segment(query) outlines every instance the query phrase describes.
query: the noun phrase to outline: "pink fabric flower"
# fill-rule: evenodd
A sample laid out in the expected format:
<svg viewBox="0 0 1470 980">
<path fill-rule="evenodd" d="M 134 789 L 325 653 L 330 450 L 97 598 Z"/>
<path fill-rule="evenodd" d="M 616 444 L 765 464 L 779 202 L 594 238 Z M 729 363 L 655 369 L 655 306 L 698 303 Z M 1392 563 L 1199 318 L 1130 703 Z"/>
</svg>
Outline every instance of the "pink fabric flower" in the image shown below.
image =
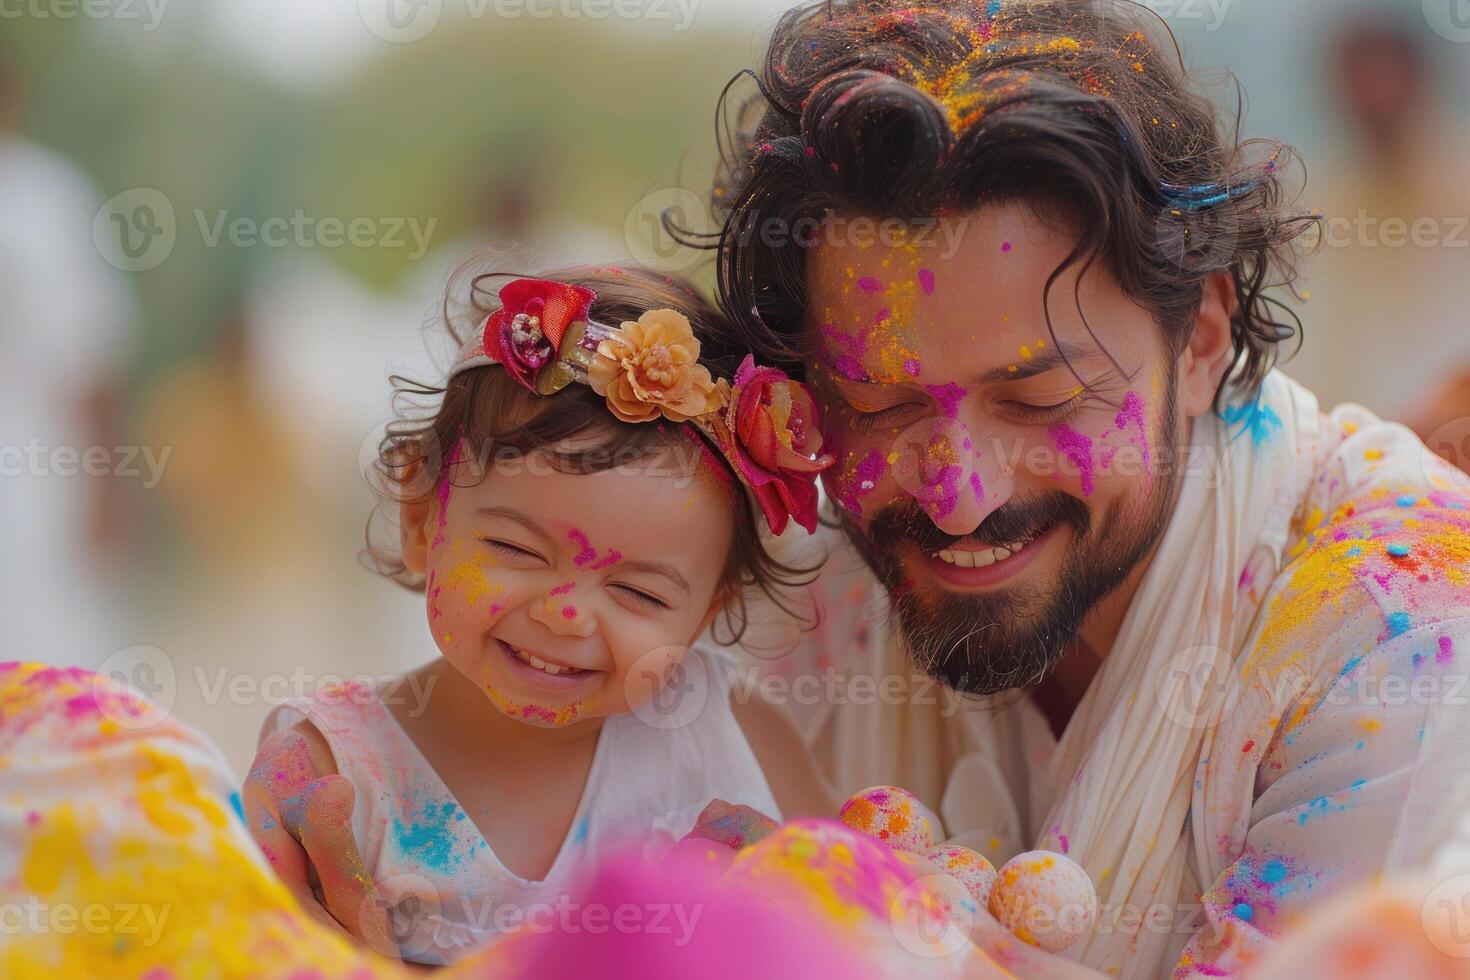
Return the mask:
<svg viewBox="0 0 1470 980">
<path fill-rule="evenodd" d="M 542 369 L 557 359 L 563 338 L 572 323 L 589 320 L 591 306 L 597 295 L 591 290 L 550 280 L 518 279 L 506 285 L 499 292 L 501 307 L 487 319 L 484 330 L 484 349 L 486 354 L 498 361 L 515 381 L 536 392 L 536 378 Z"/>
</svg>

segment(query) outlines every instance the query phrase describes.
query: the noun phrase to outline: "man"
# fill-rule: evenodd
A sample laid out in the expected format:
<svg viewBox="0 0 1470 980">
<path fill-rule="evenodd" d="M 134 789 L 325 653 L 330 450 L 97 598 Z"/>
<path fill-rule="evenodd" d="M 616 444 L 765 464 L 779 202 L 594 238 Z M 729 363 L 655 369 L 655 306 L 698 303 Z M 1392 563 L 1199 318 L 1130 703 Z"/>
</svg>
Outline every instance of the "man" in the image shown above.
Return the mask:
<svg viewBox="0 0 1470 980">
<path fill-rule="evenodd" d="M 1088 939 L 1032 975 L 1074 976 L 1079 965 L 1121 977 L 1226 975 L 1255 963 L 1315 902 L 1421 859 L 1416 831 L 1470 769 L 1465 651 L 1470 648 L 1470 526 L 1465 477 L 1432 457 L 1409 431 L 1352 406 L 1324 415 L 1311 394 L 1270 368 L 1292 333 L 1266 289 L 1293 282 L 1293 242 L 1312 222 L 1285 209 L 1286 147 L 1250 151 L 1222 135 L 1213 105 L 1189 92 L 1177 55 L 1140 7 L 1087 0 L 915 4 L 905 0 L 805 4 L 782 18 L 714 199 L 725 221 L 718 252 L 722 301 L 745 331 L 735 345 L 785 359 L 821 392 L 826 446 L 838 459 L 824 480 L 846 535 L 879 583 L 870 589 L 839 555 L 814 596 L 822 622 L 806 652 L 866 685 L 867 698 L 845 691 L 807 731 L 840 791 L 898 782 L 936 808 L 949 835 L 1001 860 L 1035 846 L 1070 854 L 1097 885 L 1102 913 Z M 882 694 L 915 668 L 968 697 L 962 708 L 918 684 L 905 698 Z"/>
</svg>

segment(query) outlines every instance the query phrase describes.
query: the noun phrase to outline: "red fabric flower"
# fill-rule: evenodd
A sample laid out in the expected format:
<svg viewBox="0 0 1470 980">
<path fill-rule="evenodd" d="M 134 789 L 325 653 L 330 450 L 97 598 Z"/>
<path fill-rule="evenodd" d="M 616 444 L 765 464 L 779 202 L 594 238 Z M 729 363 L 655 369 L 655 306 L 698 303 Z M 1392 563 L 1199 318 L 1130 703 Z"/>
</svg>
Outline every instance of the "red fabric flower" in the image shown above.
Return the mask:
<svg viewBox="0 0 1470 980">
<path fill-rule="evenodd" d="M 519 279 L 505 285 L 499 292 L 501 308 L 487 318 L 484 330 L 484 349 L 486 354 L 498 361 L 515 380 L 532 391 L 536 391 L 536 377 L 545 366 L 556 361 L 564 337 L 571 324 L 589 319 L 591 306 L 597 296 L 592 290 L 548 280 Z"/>
<path fill-rule="evenodd" d="M 810 533 L 816 528 L 818 496 L 815 483 L 818 474 L 832 463 L 832 456 L 823 454 L 818 409 L 808 390 L 776 368 L 758 366 L 748 354 L 735 376 L 724 428 L 729 458 L 754 495 L 773 533 L 783 533 L 791 517 Z"/>
</svg>

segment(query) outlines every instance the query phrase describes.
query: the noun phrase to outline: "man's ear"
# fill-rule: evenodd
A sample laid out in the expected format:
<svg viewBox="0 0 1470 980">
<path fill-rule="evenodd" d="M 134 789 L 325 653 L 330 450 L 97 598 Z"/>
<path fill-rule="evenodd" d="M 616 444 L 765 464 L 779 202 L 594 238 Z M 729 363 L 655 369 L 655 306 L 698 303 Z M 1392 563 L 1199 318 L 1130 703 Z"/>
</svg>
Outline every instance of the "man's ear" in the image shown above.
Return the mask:
<svg viewBox="0 0 1470 980">
<path fill-rule="evenodd" d="M 1179 407 L 1185 418 L 1196 418 L 1211 410 L 1220 385 L 1235 359 L 1231 331 L 1231 320 L 1238 307 L 1233 277 L 1227 273 L 1215 273 L 1204 281 L 1201 305 L 1196 314 L 1190 338 L 1178 359 L 1178 387 Z"/>
<path fill-rule="evenodd" d="M 431 529 L 437 516 L 437 502 L 434 494 L 410 493 L 410 497 L 399 504 L 401 558 L 407 570 L 418 575 L 426 574 Z M 404 474 L 400 485 L 406 488 L 413 487 L 417 480 L 420 463 L 414 462 Z"/>
</svg>

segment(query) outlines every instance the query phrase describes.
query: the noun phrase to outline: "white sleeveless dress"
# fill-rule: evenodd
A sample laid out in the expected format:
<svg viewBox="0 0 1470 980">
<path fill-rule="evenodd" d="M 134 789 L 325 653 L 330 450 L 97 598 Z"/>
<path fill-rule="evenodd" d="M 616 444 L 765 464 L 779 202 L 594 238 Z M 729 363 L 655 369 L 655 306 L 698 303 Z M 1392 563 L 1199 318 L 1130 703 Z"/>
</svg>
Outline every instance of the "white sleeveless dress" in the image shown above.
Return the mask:
<svg viewBox="0 0 1470 980">
<path fill-rule="evenodd" d="M 393 930 L 405 961 L 440 965 L 456 961 L 499 933 L 524 925 L 550 924 L 577 873 L 612 849 L 636 847 L 653 857 L 691 830 L 700 811 L 713 799 L 747 805 L 779 820 L 780 815 L 768 784 L 729 706 L 737 662 L 727 651 L 695 647 L 683 662 L 675 699 L 605 720 L 572 827 L 544 880 L 530 882 L 507 869 L 371 687 L 359 683 L 327 686 L 304 698 L 293 698 L 273 708 L 262 724 L 260 740 L 307 719 L 324 735 L 340 771 L 357 789 L 352 831 L 368 870 L 393 913 Z"/>
</svg>

